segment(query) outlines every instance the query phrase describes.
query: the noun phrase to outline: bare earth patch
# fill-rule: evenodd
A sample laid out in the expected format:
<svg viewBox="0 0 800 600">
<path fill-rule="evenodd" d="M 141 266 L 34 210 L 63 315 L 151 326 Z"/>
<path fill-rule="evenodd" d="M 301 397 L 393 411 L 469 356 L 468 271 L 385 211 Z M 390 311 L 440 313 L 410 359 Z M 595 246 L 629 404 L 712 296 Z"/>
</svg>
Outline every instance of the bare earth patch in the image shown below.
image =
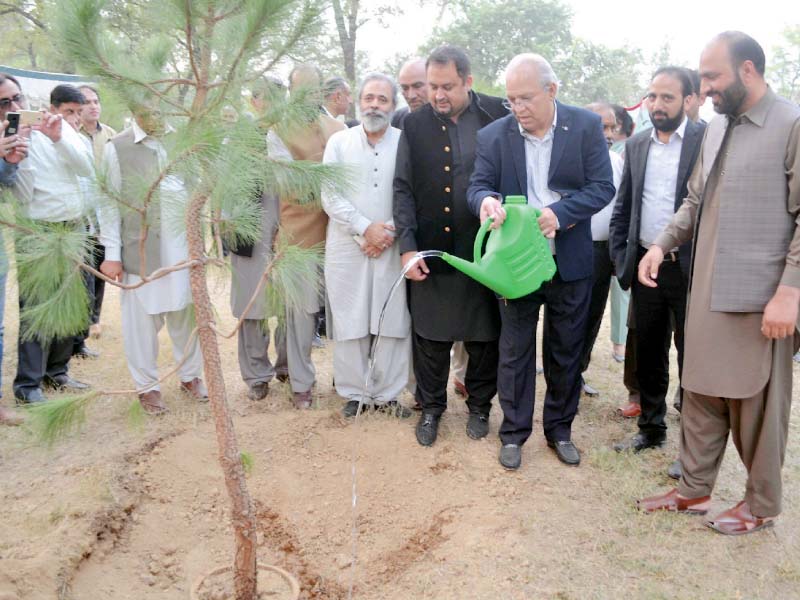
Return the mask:
<svg viewBox="0 0 800 600">
<path fill-rule="evenodd" d="M 784 478 L 784 512 L 774 530 L 731 540 L 705 529 L 700 518 L 671 515 L 642 516 L 633 509 L 633 499 L 671 486 L 664 472 L 677 453 L 678 416 L 670 406 L 668 448 L 636 456 L 615 454 L 609 444 L 635 432 L 635 423 L 616 418 L 614 410 L 624 399 L 621 365 L 612 362 L 606 322 L 601 332 L 587 379 L 602 392 L 598 399 L 583 399 L 573 435 L 584 454 L 580 468 L 564 467 L 544 444 L 540 419 L 544 379 L 538 377 L 536 424 L 519 472 L 505 472 L 497 462 L 500 410 L 494 405 L 489 438 L 474 442 L 465 435 L 467 413 L 463 401 L 452 394 L 436 446 L 422 449 L 414 440 L 415 417 L 402 421 L 380 414 L 365 414 L 356 427 L 338 415 L 341 403 L 331 385 L 331 344 L 313 354 L 318 370 L 314 409 L 300 413 L 291 407 L 289 387 L 275 382 L 264 402 L 248 401 L 238 371 L 235 340 L 221 341 L 228 393 L 241 448 L 254 458 L 249 483 L 259 519 L 259 561 L 285 568 L 300 580 L 306 599 L 345 599 L 353 582 L 355 599 L 418 599 L 793 598 L 800 597 L 800 417 L 793 415 Z M 232 560 L 232 541 L 227 521 L 228 505 L 217 460 L 213 425 L 208 408 L 180 395 L 175 379 L 161 386 L 171 413 L 137 428 L 125 416 L 131 398 L 109 397 L 96 404 L 83 431 L 51 449 L 41 447 L 24 429 L 0 428 L 0 502 L 4 508 L 0 528 L 0 600 L 72 599 L 77 600 L 184 600 L 197 577 Z M 99 361 L 74 361 L 71 374 L 98 387 L 119 388 L 132 385 L 123 359 L 117 290 L 107 291 L 103 339 L 91 343 L 103 353 Z M 716 488 L 714 512 L 740 500 L 745 476 L 731 444 Z M 15 289 L 8 287 L 2 403 L 11 405 L 17 323 Z M 356 550 L 353 564 L 351 456 L 356 455 L 358 504 Z M 230 325 L 226 286 L 213 290 L 223 324 Z M 168 338 L 163 335 L 160 364 L 166 369 L 172 362 Z"/>
</svg>

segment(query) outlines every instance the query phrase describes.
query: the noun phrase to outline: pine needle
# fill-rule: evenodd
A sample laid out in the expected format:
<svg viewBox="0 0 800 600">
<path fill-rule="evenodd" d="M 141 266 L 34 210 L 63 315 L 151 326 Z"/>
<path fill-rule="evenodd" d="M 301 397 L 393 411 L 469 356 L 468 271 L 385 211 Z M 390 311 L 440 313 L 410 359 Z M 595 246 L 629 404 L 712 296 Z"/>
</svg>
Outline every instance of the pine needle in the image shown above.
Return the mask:
<svg viewBox="0 0 800 600">
<path fill-rule="evenodd" d="M 88 407 L 90 403 L 99 397 L 100 393 L 96 391 L 92 391 L 82 394 L 61 397 L 36 404 L 27 409 L 28 418 L 27 425 L 32 429 L 38 440 L 50 446 L 76 432 L 82 427 L 86 420 Z"/>
<path fill-rule="evenodd" d="M 127 411 L 127 418 L 131 426 L 139 430 L 143 429 L 144 425 L 146 422 L 146 414 L 137 396 L 129 405 Z"/>
<path fill-rule="evenodd" d="M 245 475 L 249 476 L 252 472 L 254 465 L 254 459 L 251 453 L 244 451 L 240 451 L 240 457 L 242 465 Z"/>
<path fill-rule="evenodd" d="M 280 325 L 284 323 L 287 309 L 297 310 L 303 308 L 307 303 L 308 295 L 319 295 L 322 286 L 321 273 L 324 257 L 324 249 L 321 245 L 308 249 L 287 243 L 278 236 L 277 252 L 269 279 L 264 291 L 267 309 L 267 314 L 276 316 Z"/>
</svg>

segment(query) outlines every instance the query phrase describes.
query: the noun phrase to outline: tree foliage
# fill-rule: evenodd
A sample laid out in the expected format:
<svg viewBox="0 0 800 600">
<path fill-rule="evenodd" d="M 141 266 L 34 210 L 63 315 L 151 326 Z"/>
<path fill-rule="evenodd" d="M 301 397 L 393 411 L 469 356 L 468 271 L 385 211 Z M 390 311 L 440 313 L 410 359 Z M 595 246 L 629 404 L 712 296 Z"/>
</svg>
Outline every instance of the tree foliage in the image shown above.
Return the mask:
<svg viewBox="0 0 800 600">
<path fill-rule="evenodd" d="M 800 24 L 785 28 L 783 35 L 783 42 L 774 47 L 772 61 L 768 61 L 767 74 L 779 94 L 792 100 L 796 103 L 800 103 Z"/>
<path fill-rule="evenodd" d="M 639 51 L 627 48 L 613 49 L 575 37 L 571 33 L 572 10 L 560 0 L 532 0 L 528 2 L 516 2 L 512 0 L 466 2 L 462 0 L 451 5 L 456 17 L 448 25 L 436 28 L 431 38 L 420 51 L 426 53 L 442 43 L 455 44 L 465 49 L 470 58 L 477 89 L 491 93 L 502 93 L 502 75 L 506 65 L 513 56 L 522 52 L 536 52 L 550 61 L 561 83 L 560 97 L 567 102 L 582 104 L 598 100 L 625 101 L 637 97 L 641 86 L 641 75 L 638 70 L 642 59 Z"/>
<path fill-rule="evenodd" d="M 114 0 L 60 0 L 51 22 L 60 50 L 86 75 L 96 79 L 135 114 L 165 126 L 165 135 L 155 134 L 166 149 L 166 159 L 149 173 L 117 190 L 101 168 L 85 205 L 93 209 L 97 198 L 101 214 L 115 207 L 125 216 L 134 216 L 140 221 L 139 250 L 143 279 L 134 285 L 105 280 L 120 286 L 140 285 L 177 270 L 187 269 L 210 403 L 216 427 L 220 462 L 231 501 L 231 518 L 236 544 L 234 580 L 236 600 L 256 599 L 256 526 L 232 421 L 227 407 L 214 308 L 207 286 L 206 265 L 221 262 L 209 254 L 207 238 L 210 231 L 236 245 L 255 242 L 261 235 L 262 211 L 261 196 L 264 191 L 297 203 L 317 202 L 322 186 L 344 190 L 343 173 L 333 166 L 311 162 L 284 160 L 269 155 L 266 136 L 272 131 L 285 136 L 307 130 L 319 117 L 316 89 L 287 98 L 274 94 L 265 113 L 231 123 L 220 119 L 221 108 L 241 102 L 243 90 L 286 57 L 296 43 L 311 32 L 320 7 L 312 0 L 145 0 L 130 7 Z M 79 331 L 88 321 L 88 301 L 81 274 L 89 247 L 86 232 L 74 228 L 25 220 L 22 211 L 0 220 L 16 232 L 19 291 L 30 303 L 25 317 L 44 339 Z M 291 307 L 300 304 L 296 278 L 319 272 L 319 252 L 279 247 L 261 276 Z M 41 435 L 49 441 L 77 428 L 97 393 L 46 404 L 32 419 L 42 424 Z M 185 233 L 189 258 L 174 265 L 162 265 L 154 272 L 145 268 L 145 243 L 150 229 L 161 226 L 164 236 Z M 107 26 L 106 19 L 140 9 L 156 24 L 151 31 L 132 34 Z"/>
</svg>

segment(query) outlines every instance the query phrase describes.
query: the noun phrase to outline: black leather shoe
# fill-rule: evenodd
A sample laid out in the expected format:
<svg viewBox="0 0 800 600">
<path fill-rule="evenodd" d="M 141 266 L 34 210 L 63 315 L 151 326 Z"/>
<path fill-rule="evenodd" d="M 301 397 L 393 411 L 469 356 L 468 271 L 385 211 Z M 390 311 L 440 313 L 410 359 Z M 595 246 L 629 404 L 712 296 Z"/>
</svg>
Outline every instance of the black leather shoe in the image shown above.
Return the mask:
<svg viewBox="0 0 800 600">
<path fill-rule="evenodd" d="M 356 416 L 358 412 L 360 402 L 357 400 L 348 400 L 342 409 L 342 415 L 347 418 L 352 418 Z M 370 409 L 370 405 L 364 402 L 361 412 L 363 413 Z"/>
<path fill-rule="evenodd" d="M 667 473 L 669 477 L 676 480 L 680 480 L 682 475 L 682 465 L 679 459 L 674 460 L 668 468 Z"/>
<path fill-rule="evenodd" d="M 567 465 L 576 466 L 580 464 L 580 453 L 571 440 L 553 441 L 547 440 L 548 447 L 554 449 L 559 460 Z"/>
<path fill-rule="evenodd" d="M 466 426 L 466 432 L 469 438 L 476 440 L 483 438 L 488 434 L 489 428 L 488 415 L 477 413 L 470 413 Z"/>
<path fill-rule="evenodd" d="M 508 470 L 515 470 L 519 468 L 521 463 L 521 446 L 514 444 L 504 444 L 501 448 L 499 456 L 499 461 L 502 466 Z"/>
<path fill-rule="evenodd" d="M 392 400 L 374 407 L 375 411 L 385 413 L 400 419 L 410 418 L 413 413 L 410 409 L 398 403 L 398 400 Z"/>
<path fill-rule="evenodd" d="M 250 386 L 248 393 L 248 399 L 256 401 L 266 398 L 269 392 L 269 387 L 268 382 L 257 382 Z"/>
<path fill-rule="evenodd" d="M 77 349 L 73 351 L 73 357 L 84 359 L 91 359 L 98 358 L 101 354 L 97 351 L 93 350 L 84 344 Z"/>
<path fill-rule="evenodd" d="M 680 413 L 682 408 L 682 395 L 681 390 L 679 387 L 675 395 L 673 403 L 673 407 Z"/>
<path fill-rule="evenodd" d="M 660 448 L 664 446 L 665 442 L 665 438 L 661 438 L 661 439 L 649 437 L 642 433 L 637 433 L 633 437 L 613 445 L 614 451 L 621 452 L 628 450 L 632 450 L 634 454 L 650 448 Z"/>
<path fill-rule="evenodd" d="M 423 446 L 431 446 L 436 441 L 438 433 L 438 429 L 440 417 L 435 415 L 423 413 L 418 422 L 415 430 L 417 442 Z"/>
<path fill-rule="evenodd" d="M 90 385 L 71 378 L 68 374 L 63 374 L 55 377 L 45 376 L 43 383 L 47 386 L 59 390 L 75 391 L 89 389 Z"/>
<path fill-rule="evenodd" d="M 26 405 L 42 403 L 46 401 L 41 388 L 37 387 L 23 390 L 21 389 L 14 392 L 17 405 Z"/>
</svg>

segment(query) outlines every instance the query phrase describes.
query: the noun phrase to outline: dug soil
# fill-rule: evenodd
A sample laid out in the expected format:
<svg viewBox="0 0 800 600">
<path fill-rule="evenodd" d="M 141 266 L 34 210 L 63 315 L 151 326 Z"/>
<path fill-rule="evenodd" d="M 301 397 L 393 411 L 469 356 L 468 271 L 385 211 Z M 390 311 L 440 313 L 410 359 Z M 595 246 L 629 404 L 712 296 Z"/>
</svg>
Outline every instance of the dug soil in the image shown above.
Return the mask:
<svg viewBox="0 0 800 600">
<path fill-rule="evenodd" d="M 784 475 L 784 512 L 774 529 L 739 538 L 726 538 L 707 529 L 700 517 L 637 514 L 634 499 L 672 486 L 665 469 L 677 455 L 678 415 L 670 405 L 668 447 L 639 455 L 615 454 L 610 444 L 634 433 L 636 424 L 614 415 L 625 397 L 621 366 L 612 360 L 605 322 L 586 379 L 601 392 L 598 398 L 584 398 L 572 431 L 584 458 L 577 469 L 561 464 L 546 446 L 540 429 L 544 379 L 537 377 L 537 409 L 533 435 L 524 448 L 521 470 L 507 473 L 498 465 L 500 411 L 494 406 L 489 437 L 477 442 L 466 437 L 466 404 L 452 392 L 435 446 L 420 448 L 413 435 L 416 417 L 402 421 L 384 414 L 366 414 L 355 423 L 339 416 L 342 403 L 332 386 L 332 342 L 313 352 L 318 374 L 313 409 L 301 412 L 292 408 L 289 387 L 274 381 L 265 401 L 249 401 L 238 371 L 235 340 L 221 340 L 229 402 L 242 451 L 252 460 L 248 483 L 257 510 L 259 561 L 285 568 L 300 580 L 303 598 L 337 600 L 351 597 L 361 599 L 425 599 L 800 598 L 800 417 L 793 415 Z M 179 394 L 175 378 L 162 385 L 169 414 L 137 424 L 127 415 L 133 396 L 105 396 L 91 407 L 84 427 L 50 449 L 41 445 L 27 428 L 0 428 L 0 600 L 184 600 L 203 573 L 232 562 L 232 538 L 209 407 Z M 89 342 L 103 354 L 99 360 L 74 361 L 70 374 L 103 390 L 132 387 L 123 356 L 117 290 L 108 290 L 104 307 L 102 339 Z M 718 481 L 712 514 L 742 499 L 745 473 L 731 444 Z M 7 299 L 2 403 L 11 406 L 17 325 L 16 292 L 10 284 Z M 232 326 L 224 283 L 213 290 L 224 327 Z M 172 363 L 169 340 L 162 333 L 160 365 L 165 372 Z M 796 368 L 795 397 L 800 397 L 800 369 Z"/>
</svg>

